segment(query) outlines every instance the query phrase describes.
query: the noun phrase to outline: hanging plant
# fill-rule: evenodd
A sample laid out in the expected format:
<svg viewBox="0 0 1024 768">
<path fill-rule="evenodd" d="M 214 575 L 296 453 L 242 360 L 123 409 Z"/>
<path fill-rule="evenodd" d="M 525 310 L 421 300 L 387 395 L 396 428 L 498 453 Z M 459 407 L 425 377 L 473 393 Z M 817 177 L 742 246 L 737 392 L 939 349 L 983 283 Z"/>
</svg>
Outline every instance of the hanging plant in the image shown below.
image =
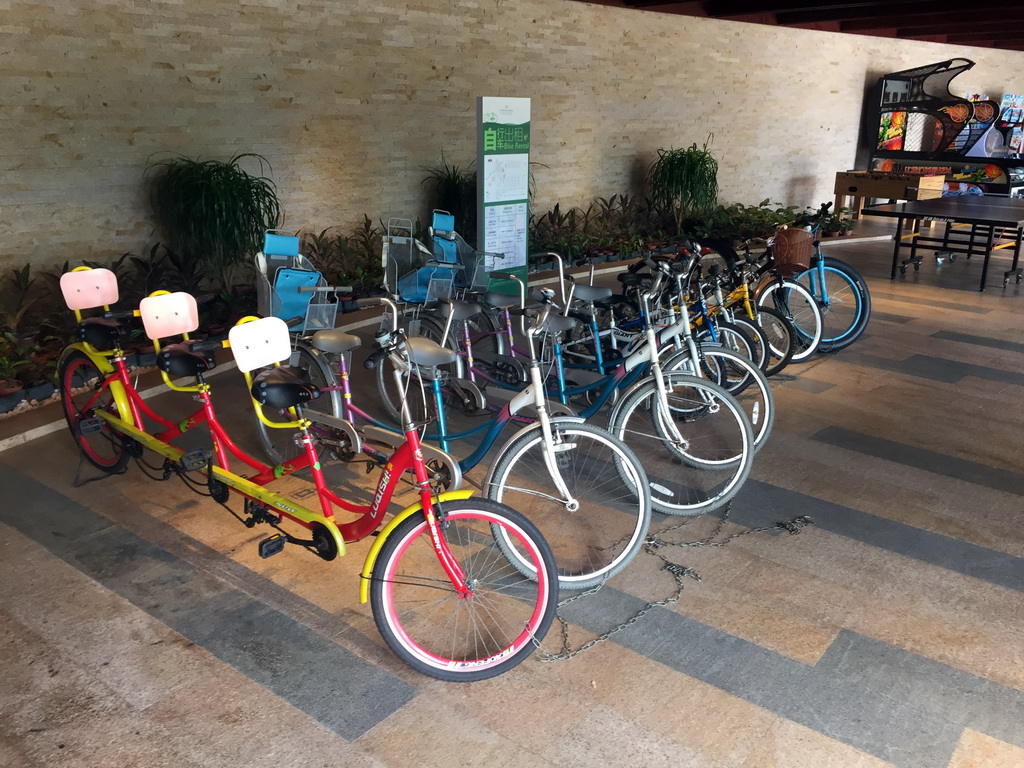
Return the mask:
<svg viewBox="0 0 1024 768">
<path fill-rule="evenodd" d="M 717 204 L 718 190 L 717 174 L 718 164 L 708 149 L 711 136 L 701 149 L 695 144 L 685 149 L 658 149 L 659 158 L 649 168 L 648 180 L 652 201 L 656 206 L 664 206 L 669 209 L 675 222 L 677 234 L 684 232 L 684 225 L 704 219 L 711 214 Z"/>
<path fill-rule="evenodd" d="M 223 289 L 229 288 L 233 268 L 258 251 L 266 230 L 277 228 L 282 217 L 274 183 L 264 176 L 252 176 L 240 167 L 239 161 L 249 157 L 258 160 L 261 174 L 270 163 L 262 156 L 251 152 L 234 155 L 228 162 L 193 159 L 182 156 L 149 164 L 147 171 L 155 169 L 157 173 L 152 182 L 152 201 L 154 212 L 171 250 L 185 261 L 202 265 L 207 274 L 217 276 Z"/>
</svg>

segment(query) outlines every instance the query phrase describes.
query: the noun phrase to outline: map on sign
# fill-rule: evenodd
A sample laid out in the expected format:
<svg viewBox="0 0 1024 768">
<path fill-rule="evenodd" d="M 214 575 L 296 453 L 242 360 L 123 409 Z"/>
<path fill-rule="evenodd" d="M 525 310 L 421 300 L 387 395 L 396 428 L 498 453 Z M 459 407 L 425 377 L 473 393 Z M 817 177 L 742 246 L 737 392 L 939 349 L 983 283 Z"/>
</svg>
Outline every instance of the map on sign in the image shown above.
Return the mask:
<svg viewBox="0 0 1024 768">
<path fill-rule="evenodd" d="M 497 154 L 484 156 L 484 204 L 516 200 L 525 200 L 528 196 L 529 174 L 529 154 Z"/>
</svg>

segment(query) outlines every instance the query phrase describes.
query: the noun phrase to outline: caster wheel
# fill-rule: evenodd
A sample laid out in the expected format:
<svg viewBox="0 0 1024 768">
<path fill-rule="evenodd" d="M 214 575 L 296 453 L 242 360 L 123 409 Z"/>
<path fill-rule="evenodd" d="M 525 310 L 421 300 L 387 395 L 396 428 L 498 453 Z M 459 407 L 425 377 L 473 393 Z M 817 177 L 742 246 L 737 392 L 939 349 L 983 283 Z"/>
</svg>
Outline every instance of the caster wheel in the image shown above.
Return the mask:
<svg viewBox="0 0 1024 768">
<path fill-rule="evenodd" d="M 1018 285 L 1020 284 L 1022 280 L 1022 277 L 1019 273 L 1016 277 L 1015 281 Z"/>
<path fill-rule="evenodd" d="M 958 256 L 954 253 L 950 253 L 948 258 L 950 263 L 954 263 L 956 261 L 957 257 Z"/>
<path fill-rule="evenodd" d="M 899 271 L 901 275 L 906 275 L 906 266 L 904 265 L 899 266 Z"/>
<path fill-rule="evenodd" d="M 920 270 L 920 263 L 914 263 L 914 271 L 917 272 Z"/>
</svg>

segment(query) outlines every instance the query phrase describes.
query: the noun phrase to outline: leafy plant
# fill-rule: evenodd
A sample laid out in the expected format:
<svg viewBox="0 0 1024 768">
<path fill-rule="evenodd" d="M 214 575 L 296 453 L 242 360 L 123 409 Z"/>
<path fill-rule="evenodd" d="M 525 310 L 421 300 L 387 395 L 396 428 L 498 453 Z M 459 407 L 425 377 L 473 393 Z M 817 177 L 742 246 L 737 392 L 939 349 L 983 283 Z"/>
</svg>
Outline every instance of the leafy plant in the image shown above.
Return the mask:
<svg viewBox="0 0 1024 768">
<path fill-rule="evenodd" d="M 697 228 L 694 233 L 698 238 L 724 238 L 742 240 L 753 238 L 765 238 L 774 233 L 779 226 L 793 222 L 800 212 L 799 206 L 783 206 L 766 198 L 756 205 L 747 205 L 735 202 L 727 207 L 717 206 Z"/>
<path fill-rule="evenodd" d="M 33 295 L 33 290 L 36 280 L 31 274 L 31 265 L 27 263 L 20 269 L 12 269 L 4 280 L 0 294 L 0 328 L 5 328 L 17 332 L 23 324 L 30 309 L 40 300 L 41 296 L 37 294 Z"/>
<path fill-rule="evenodd" d="M 684 223 L 698 222 L 711 214 L 717 204 L 718 186 L 717 177 L 718 163 L 707 148 L 711 137 L 701 149 L 695 143 L 686 149 L 658 149 L 658 157 L 649 168 L 648 182 L 654 206 L 663 206 L 669 210 L 674 221 L 677 235 L 685 232 Z"/>
<path fill-rule="evenodd" d="M 19 359 L 12 354 L 0 353 L 0 381 L 11 381 L 16 379 L 20 368 L 25 365 L 28 361 Z"/>
<path fill-rule="evenodd" d="M 240 161 L 254 157 L 259 163 L 261 174 L 271 166 L 263 156 L 253 153 L 239 153 L 226 162 L 179 157 L 149 164 L 147 171 L 155 169 L 157 174 L 152 181 L 152 202 L 155 214 L 169 244 L 169 249 L 190 265 L 203 264 L 207 272 L 217 275 L 222 288 L 228 288 L 233 267 L 258 250 L 266 230 L 276 228 L 283 216 L 274 183 L 264 176 L 252 176 L 240 167 Z M 195 276 L 197 270 L 188 267 L 184 272 Z"/>
<path fill-rule="evenodd" d="M 429 200 L 429 210 L 439 209 L 447 211 L 454 216 L 457 230 L 469 244 L 475 245 L 477 230 L 477 174 L 469 168 L 462 168 L 456 165 L 449 165 L 442 154 L 442 163 L 440 167 L 427 169 L 427 174 L 422 183 L 431 187 L 432 196 Z"/>
<path fill-rule="evenodd" d="M 856 222 L 844 216 L 849 212 L 849 208 L 841 208 L 837 210 L 829 213 L 821 222 L 820 231 L 823 236 L 834 236 L 846 232 L 852 231 L 856 227 Z"/>
</svg>

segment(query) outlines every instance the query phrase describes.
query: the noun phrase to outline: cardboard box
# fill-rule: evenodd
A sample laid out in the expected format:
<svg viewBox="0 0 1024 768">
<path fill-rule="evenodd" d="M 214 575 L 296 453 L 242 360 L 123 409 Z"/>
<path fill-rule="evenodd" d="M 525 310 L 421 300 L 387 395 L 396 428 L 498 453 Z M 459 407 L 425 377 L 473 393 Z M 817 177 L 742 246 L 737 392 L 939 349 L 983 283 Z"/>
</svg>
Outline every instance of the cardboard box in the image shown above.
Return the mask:
<svg viewBox="0 0 1024 768">
<path fill-rule="evenodd" d="M 849 196 L 914 201 L 941 197 L 946 176 L 939 174 L 910 174 L 858 171 L 858 172 L 837 172 L 834 191 L 837 196 Z"/>
</svg>

